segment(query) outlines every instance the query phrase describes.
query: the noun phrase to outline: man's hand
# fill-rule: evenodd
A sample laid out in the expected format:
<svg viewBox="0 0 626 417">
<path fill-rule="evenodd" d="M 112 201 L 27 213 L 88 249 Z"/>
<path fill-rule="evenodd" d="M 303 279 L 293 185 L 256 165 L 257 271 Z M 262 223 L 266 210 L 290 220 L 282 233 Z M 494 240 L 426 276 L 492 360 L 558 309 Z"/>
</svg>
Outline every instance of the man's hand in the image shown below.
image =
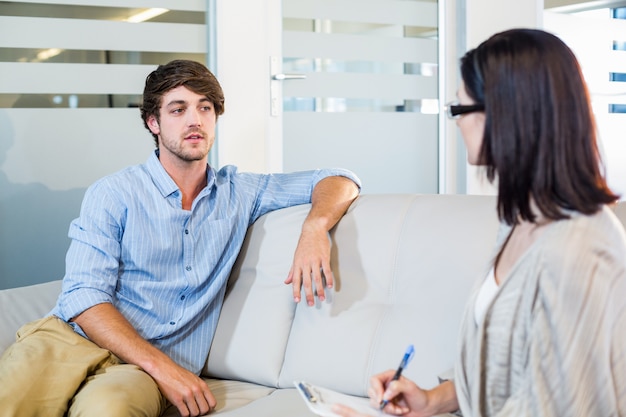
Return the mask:
<svg viewBox="0 0 626 417">
<path fill-rule="evenodd" d="M 293 295 L 296 302 L 300 302 L 302 286 L 305 290 L 305 297 L 309 306 L 314 305 L 314 288 L 320 300 L 325 300 L 325 288 L 331 288 L 334 284 L 334 278 L 330 266 L 330 244 L 328 232 L 336 224 L 359 194 L 359 188 L 353 181 L 345 177 L 337 176 L 331 176 L 323 179 L 316 184 L 311 197 L 312 207 L 303 225 L 302 232 L 294 256 L 293 263 L 285 283 L 293 285 Z"/>
<path fill-rule="evenodd" d="M 194 374 L 172 362 L 167 366 L 162 366 L 157 368 L 150 374 L 156 382 L 161 392 L 178 410 L 182 417 L 192 417 L 204 415 L 215 409 L 216 401 L 206 382 Z"/>
<path fill-rule="evenodd" d="M 155 380 L 163 396 L 176 406 L 183 417 L 194 417 L 206 414 L 215 408 L 216 401 L 206 382 L 193 373 L 176 364 L 171 358 L 142 338 L 117 309 L 111 303 L 102 303 L 89 308 L 73 319 L 83 330 L 91 340 L 99 346 L 110 351 L 125 362 L 139 366 Z"/>
<path fill-rule="evenodd" d="M 311 307 L 314 303 L 314 290 L 321 301 L 325 300 L 325 293 L 324 288 L 332 288 L 334 281 L 332 272 L 330 266 L 330 244 L 327 230 L 323 227 L 305 224 L 296 249 L 294 257 L 294 261 L 289 273 L 288 277 L 285 281 L 286 284 L 293 284 L 293 296 L 296 303 L 300 301 L 302 287 L 304 287 L 307 304 Z"/>
</svg>

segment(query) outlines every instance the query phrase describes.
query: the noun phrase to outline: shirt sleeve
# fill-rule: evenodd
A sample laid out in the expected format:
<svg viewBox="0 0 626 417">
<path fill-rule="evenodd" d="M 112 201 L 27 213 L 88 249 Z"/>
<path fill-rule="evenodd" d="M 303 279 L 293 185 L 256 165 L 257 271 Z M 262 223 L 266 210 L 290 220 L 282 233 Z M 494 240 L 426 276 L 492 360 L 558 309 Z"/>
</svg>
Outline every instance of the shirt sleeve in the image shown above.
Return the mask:
<svg viewBox="0 0 626 417">
<path fill-rule="evenodd" d="M 58 315 L 62 320 L 68 321 L 94 305 L 113 301 L 120 264 L 120 241 L 123 230 L 123 215 L 124 211 L 120 203 L 113 196 L 105 182 L 100 181 L 88 188 L 82 203 L 80 216 L 71 223 L 68 234 L 71 240 L 66 259 L 66 272 L 63 280 L 62 291 L 53 314 Z"/>
<path fill-rule="evenodd" d="M 355 174 L 348 170 L 336 168 L 334 169 L 323 169 L 281 174 L 253 174 L 243 173 L 238 175 L 238 181 L 252 192 L 256 193 L 256 201 L 253 207 L 250 223 L 251 224 L 261 216 L 271 211 L 292 206 L 310 203 L 313 190 L 316 184 L 323 179 L 330 176 L 340 176 L 349 178 L 361 189 L 361 181 Z"/>
</svg>

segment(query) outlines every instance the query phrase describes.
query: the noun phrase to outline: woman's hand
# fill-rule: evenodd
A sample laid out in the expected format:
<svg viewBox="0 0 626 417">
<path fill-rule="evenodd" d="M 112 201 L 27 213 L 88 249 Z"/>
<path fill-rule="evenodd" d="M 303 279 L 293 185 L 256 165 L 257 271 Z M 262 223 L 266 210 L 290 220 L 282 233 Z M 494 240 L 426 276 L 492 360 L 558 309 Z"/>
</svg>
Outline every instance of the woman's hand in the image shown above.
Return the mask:
<svg viewBox="0 0 626 417">
<path fill-rule="evenodd" d="M 389 400 L 383 410 L 386 414 L 413 417 L 425 417 L 447 412 L 455 411 L 458 407 L 454 385 L 451 381 L 447 381 L 430 390 L 424 390 L 412 381 L 401 376 L 398 380 L 392 380 L 396 370 L 391 370 L 375 375 L 371 378 L 368 393 L 372 407 L 379 409 L 382 400 Z M 370 417 L 376 415 L 374 409 L 370 416 L 359 412 L 340 404 L 335 404 L 332 411 L 343 417 Z"/>
<path fill-rule="evenodd" d="M 396 372 L 395 370 L 390 370 L 373 376 L 370 381 L 370 388 L 368 392 L 372 406 L 379 408 L 382 401 L 387 400 L 388 402 L 383 409 L 386 413 L 396 415 L 406 415 L 410 413 L 411 416 L 422 416 L 429 415 L 425 413 L 428 403 L 428 396 L 427 392 L 416 385 L 413 381 L 401 376 L 396 380 L 392 380 Z"/>
</svg>

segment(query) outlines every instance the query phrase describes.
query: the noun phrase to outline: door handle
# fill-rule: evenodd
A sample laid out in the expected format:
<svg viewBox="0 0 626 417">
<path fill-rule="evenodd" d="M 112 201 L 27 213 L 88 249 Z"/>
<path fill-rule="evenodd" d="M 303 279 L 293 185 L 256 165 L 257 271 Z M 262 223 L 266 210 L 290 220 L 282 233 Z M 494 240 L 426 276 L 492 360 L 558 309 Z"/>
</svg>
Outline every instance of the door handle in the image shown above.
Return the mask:
<svg viewBox="0 0 626 417">
<path fill-rule="evenodd" d="M 277 56 L 270 56 L 270 74 L 272 74 L 270 81 L 270 115 L 274 117 L 278 117 L 281 115 L 282 105 L 282 83 L 273 81 L 298 80 L 306 79 L 306 74 L 290 73 L 282 73 L 282 58 Z"/>
<path fill-rule="evenodd" d="M 306 79 L 306 75 L 304 74 L 290 74 L 280 73 L 272 76 L 272 79 L 275 80 L 281 81 L 285 80 Z"/>
</svg>

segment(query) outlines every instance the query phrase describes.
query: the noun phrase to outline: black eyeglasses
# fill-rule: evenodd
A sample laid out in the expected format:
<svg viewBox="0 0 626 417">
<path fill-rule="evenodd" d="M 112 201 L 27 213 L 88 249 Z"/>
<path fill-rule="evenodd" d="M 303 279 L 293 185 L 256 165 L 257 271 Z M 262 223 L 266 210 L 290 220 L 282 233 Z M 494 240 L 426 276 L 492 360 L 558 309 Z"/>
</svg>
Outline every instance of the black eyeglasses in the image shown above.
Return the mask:
<svg viewBox="0 0 626 417">
<path fill-rule="evenodd" d="M 457 102 L 451 102 L 446 105 L 445 109 L 447 116 L 451 119 L 456 119 L 463 115 L 468 113 L 480 111 L 484 111 L 484 105 L 482 104 L 462 105 Z"/>
</svg>

